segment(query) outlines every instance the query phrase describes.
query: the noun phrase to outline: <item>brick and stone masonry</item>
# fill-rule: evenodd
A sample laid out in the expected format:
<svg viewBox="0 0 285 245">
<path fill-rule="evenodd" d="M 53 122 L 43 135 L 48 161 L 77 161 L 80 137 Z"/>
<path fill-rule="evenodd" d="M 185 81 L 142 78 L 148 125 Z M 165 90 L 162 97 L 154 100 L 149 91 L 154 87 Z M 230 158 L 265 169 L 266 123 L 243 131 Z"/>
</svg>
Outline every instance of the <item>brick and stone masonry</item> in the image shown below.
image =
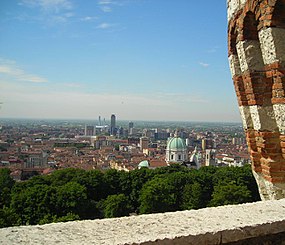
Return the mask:
<svg viewBox="0 0 285 245">
<path fill-rule="evenodd" d="M 277 199 L 285 198 L 285 0 L 228 0 L 227 4 L 228 10 L 228 52 L 229 62 L 243 125 L 246 135 L 249 150 L 251 157 L 253 173 L 258 184 L 262 200 Z"/>
</svg>

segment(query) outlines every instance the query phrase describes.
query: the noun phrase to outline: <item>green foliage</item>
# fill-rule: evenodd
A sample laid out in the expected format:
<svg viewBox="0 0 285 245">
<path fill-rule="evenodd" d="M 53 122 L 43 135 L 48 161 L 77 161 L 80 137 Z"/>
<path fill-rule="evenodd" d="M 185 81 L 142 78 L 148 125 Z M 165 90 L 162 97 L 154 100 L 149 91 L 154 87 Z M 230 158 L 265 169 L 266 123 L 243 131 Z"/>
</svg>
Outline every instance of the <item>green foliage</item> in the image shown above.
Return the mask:
<svg viewBox="0 0 285 245">
<path fill-rule="evenodd" d="M 120 145 L 119 144 L 115 144 L 114 149 L 117 151 L 119 151 Z"/>
<path fill-rule="evenodd" d="M 203 187 L 197 182 L 196 182 L 192 184 L 187 184 L 184 186 L 182 199 L 181 208 L 184 210 L 194 209 L 198 209 L 204 207 L 203 202 Z"/>
<path fill-rule="evenodd" d="M 44 218 L 40 220 L 39 223 L 41 225 L 49 223 L 64 222 L 72 221 L 77 220 L 81 219 L 80 218 L 79 215 L 77 215 L 73 213 L 69 213 L 66 215 L 61 217 L 57 217 L 57 215 L 54 215 L 48 214 L 43 217 Z"/>
<path fill-rule="evenodd" d="M 48 177 L 51 184 L 56 186 L 61 185 L 63 185 L 69 182 L 74 181 L 72 182 L 77 182 L 78 179 L 82 179 L 81 178 L 85 173 L 85 171 L 81 169 L 69 168 L 54 172 L 49 176 Z"/>
<path fill-rule="evenodd" d="M 94 170 L 90 171 L 85 171 L 83 172 L 75 178 L 73 178 L 73 180 L 86 187 L 87 191 L 87 198 L 93 200 L 98 201 L 104 198 L 106 198 L 107 194 L 106 193 L 107 186 L 104 180 L 104 174 L 101 172 L 97 170 Z"/>
<path fill-rule="evenodd" d="M 104 174 L 104 180 L 106 184 L 105 194 L 110 195 L 116 194 L 121 192 L 120 183 L 120 178 L 121 172 L 114 169 L 109 169 L 111 170 L 107 170 Z"/>
<path fill-rule="evenodd" d="M 11 208 L 5 207 L 2 209 L 0 209 L 0 228 L 12 226 L 18 223 L 19 218 L 17 213 L 13 210 Z"/>
<path fill-rule="evenodd" d="M 152 179 L 154 175 L 153 172 L 155 171 L 150 170 L 147 168 L 140 168 L 142 169 L 132 171 L 130 172 L 131 184 L 130 198 L 134 211 L 138 211 L 138 210 L 140 203 L 139 201 L 140 195 L 141 190 L 144 184 L 148 181 Z"/>
<path fill-rule="evenodd" d="M 5 206 L 9 205 L 10 201 L 10 195 L 11 189 L 15 183 L 15 182 L 10 175 L 10 170 L 5 168 L 4 169 L 0 169 L 0 208 L 2 208 Z"/>
<path fill-rule="evenodd" d="M 221 185 L 215 186 L 214 191 L 212 197 L 213 197 L 210 203 L 211 206 L 216 206 L 232 204 L 237 204 L 249 202 L 252 200 L 251 194 L 250 192 L 245 185 L 238 185 L 233 181 L 225 185 Z"/>
<path fill-rule="evenodd" d="M 61 216 L 65 216 L 69 213 L 74 213 L 80 215 L 78 216 L 83 216 L 86 210 L 86 206 L 85 204 L 87 201 L 87 191 L 86 187 L 83 186 L 76 182 L 69 182 L 64 185 L 59 187 L 57 190 L 57 198 L 55 207 L 57 211 L 57 213 Z"/>
<path fill-rule="evenodd" d="M 256 201 L 260 200 L 260 198 L 257 185 L 252 173 L 250 164 L 245 166 L 240 168 L 239 167 L 235 167 L 217 168 L 216 172 L 213 176 L 213 186 L 217 186 L 226 185 L 227 187 L 228 183 L 230 183 L 234 181 L 235 185 L 240 186 L 245 186 L 245 188 L 249 190 L 251 194 L 251 199 L 252 201 Z"/>
<path fill-rule="evenodd" d="M 170 211 L 174 211 L 175 209 L 176 198 L 175 191 L 174 187 L 170 185 L 167 179 L 159 178 L 153 178 L 155 179 L 151 180 L 144 185 L 141 192 L 140 201 L 141 204 L 139 209 L 141 214 L 152 213 L 165 212 Z"/>
<path fill-rule="evenodd" d="M 103 209 L 104 217 L 107 218 L 120 217 L 129 215 L 129 214 L 131 211 L 131 207 L 129 199 L 123 194 L 119 194 L 117 195 L 112 195 L 108 196 L 106 200 L 103 203 Z"/>
<path fill-rule="evenodd" d="M 125 216 L 132 212 L 141 213 L 152 213 L 201 208 L 212 206 L 250 202 L 260 200 L 257 187 L 249 165 L 241 168 L 227 167 L 223 168 L 209 167 L 203 167 L 198 170 L 189 169 L 178 165 L 173 165 L 168 167 L 152 170 L 145 168 L 128 172 L 123 172 L 112 170 L 101 172 L 96 170 L 88 171 L 77 169 L 69 169 L 59 170 L 47 176 L 36 176 L 26 181 L 14 183 L 9 170 L 0 169 L 0 227 L 30 224 L 43 224 L 53 222 L 61 222 L 75 220 L 101 218 L 107 218 Z"/>
<path fill-rule="evenodd" d="M 19 192 L 12 193 L 12 198 L 10 206 L 19 216 L 18 225 L 32 224 L 37 224 L 43 217 L 47 213 L 53 213 L 54 202 L 56 199 L 56 190 L 50 186 L 44 185 L 34 185 L 36 186 L 29 187 Z"/>
</svg>

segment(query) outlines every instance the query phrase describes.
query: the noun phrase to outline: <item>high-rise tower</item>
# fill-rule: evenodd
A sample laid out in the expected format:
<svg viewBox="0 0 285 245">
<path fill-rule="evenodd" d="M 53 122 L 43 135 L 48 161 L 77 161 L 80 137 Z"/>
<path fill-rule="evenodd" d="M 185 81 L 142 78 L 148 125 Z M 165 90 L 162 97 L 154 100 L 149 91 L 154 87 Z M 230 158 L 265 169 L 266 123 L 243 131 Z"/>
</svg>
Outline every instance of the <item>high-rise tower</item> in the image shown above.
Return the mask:
<svg viewBox="0 0 285 245">
<path fill-rule="evenodd" d="M 116 125 L 116 117 L 113 113 L 111 116 L 110 134 L 113 135 L 115 135 L 116 131 L 115 133 Z"/>
<path fill-rule="evenodd" d="M 134 124 L 131 120 L 128 125 L 129 131 L 129 133 L 134 126 Z"/>
</svg>

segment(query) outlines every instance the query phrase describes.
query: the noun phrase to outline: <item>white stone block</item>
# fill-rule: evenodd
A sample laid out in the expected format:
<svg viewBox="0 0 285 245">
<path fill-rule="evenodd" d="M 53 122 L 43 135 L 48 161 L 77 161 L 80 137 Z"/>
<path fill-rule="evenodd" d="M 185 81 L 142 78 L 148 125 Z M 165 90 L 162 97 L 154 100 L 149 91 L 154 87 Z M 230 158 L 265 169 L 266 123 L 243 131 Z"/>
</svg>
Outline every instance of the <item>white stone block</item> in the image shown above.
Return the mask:
<svg viewBox="0 0 285 245">
<path fill-rule="evenodd" d="M 228 21 L 232 18 L 239 8 L 240 6 L 239 0 L 228 0 Z"/>
<path fill-rule="evenodd" d="M 252 171 L 258 185 L 260 196 L 263 201 L 268 200 L 274 200 L 283 199 L 285 195 L 285 184 L 283 183 L 274 183 L 270 182 L 264 178 L 262 173 L 258 173 L 254 171 Z"/>
<path fill-rule="evenodd" d="M 261 51 L 259 42 L 256 40 L 247 40 L 245 41 L 241 41 L 237 43 L 237 50 L 240 66 L 241 71 L 244 72 L 249 70 L 250 71 L 258 71 L 262 70 L 264 65 Z"/>
<path fill-rule="evenodd" d="M 238 57 L 237 55 L 230 55 L 229 58 L 229 64 L 232 76 L 233 77 L 237 75 L 237 76 L 241 75 L 241 71 Z"/>
<path fill-rule="evenodd" d="M 243 125 L 243 128 L 246 129 L 253 129 L 253 124 L 251 116 L 250 107 L 248 106 L 240 106 L 239 108 L 242 121 Z"/>
<path fill-rule="evenodd" d="M 239 10 L 243 7 L 247 0 L 229 0 L 227 1 L 228 11 L 228 21 L 236 14 L 238 10 Z"/>
<path fill-rule="evenodd" d="M 277 62 L 276 50 L 274 42 L 274 40 L 272 32 L 272 28 L 266 28 L 268 29 L 263 29 L 260 31 L 259 32 L 259 37 L 261 45 L 262 54 L 263 58 L 265 64 L 270 64 L 275 62 L 276 60 Z"/>
<path fill-rule="evenodd" d="M 259 38 L 260 40 L 263 59 L 265 64 L 271 64 L 275 62 L 280 62 L 285 61 L 285 29 L 279 28 L 273 28 L 269 27 L 271 28 L 262 29 L 259 33 Z"/>
<path fill-rule="evenodd" d="M 250 106 L 249 109 L 250 107 L 250 111 L 253 124 L 253 128 L 256 130 L 260 130 L 261 128 L 261 124 L 258 111 L 258 106 Z"/>
<path fill-rule="evenodd" d="M 276 104 L 272 106 L 274 107 L 273 108 L 275 116 L 276 121 L 279 131 L 281 134 L 285 134 L 285 104 Z"/>
<path fill-rule="evenodd" d="M 269 131 L 276 131 L 278 130 L 275 118 L 275 114 L 273 108 L 273 106 L 261 106 L 253 105 L 255 106 L 250 106 L 250 111 L 253 124 L 253 128 L 256 130 L 260 130 L 264 131 L 268 130 Z"/>
</svg>

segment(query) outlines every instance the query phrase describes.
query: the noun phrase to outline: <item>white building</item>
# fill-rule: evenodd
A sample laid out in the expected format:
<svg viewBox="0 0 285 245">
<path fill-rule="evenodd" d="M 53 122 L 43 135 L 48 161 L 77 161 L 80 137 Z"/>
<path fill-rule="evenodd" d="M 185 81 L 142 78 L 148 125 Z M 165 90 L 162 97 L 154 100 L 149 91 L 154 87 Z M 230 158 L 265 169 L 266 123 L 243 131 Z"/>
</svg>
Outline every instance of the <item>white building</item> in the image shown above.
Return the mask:
<svg viewBox="0 0 285 245">
<path fill-rule="evenodd" d="M 188 153 L 186 145 L 184 141 L 184 140 L 179 137 L 175 136 L 175 137 L 169 139 L 167 144 L 166 153 L 166 161 L 168 165 L 172 163 L 183 163 L 188 161 Z"/>
</svg>

